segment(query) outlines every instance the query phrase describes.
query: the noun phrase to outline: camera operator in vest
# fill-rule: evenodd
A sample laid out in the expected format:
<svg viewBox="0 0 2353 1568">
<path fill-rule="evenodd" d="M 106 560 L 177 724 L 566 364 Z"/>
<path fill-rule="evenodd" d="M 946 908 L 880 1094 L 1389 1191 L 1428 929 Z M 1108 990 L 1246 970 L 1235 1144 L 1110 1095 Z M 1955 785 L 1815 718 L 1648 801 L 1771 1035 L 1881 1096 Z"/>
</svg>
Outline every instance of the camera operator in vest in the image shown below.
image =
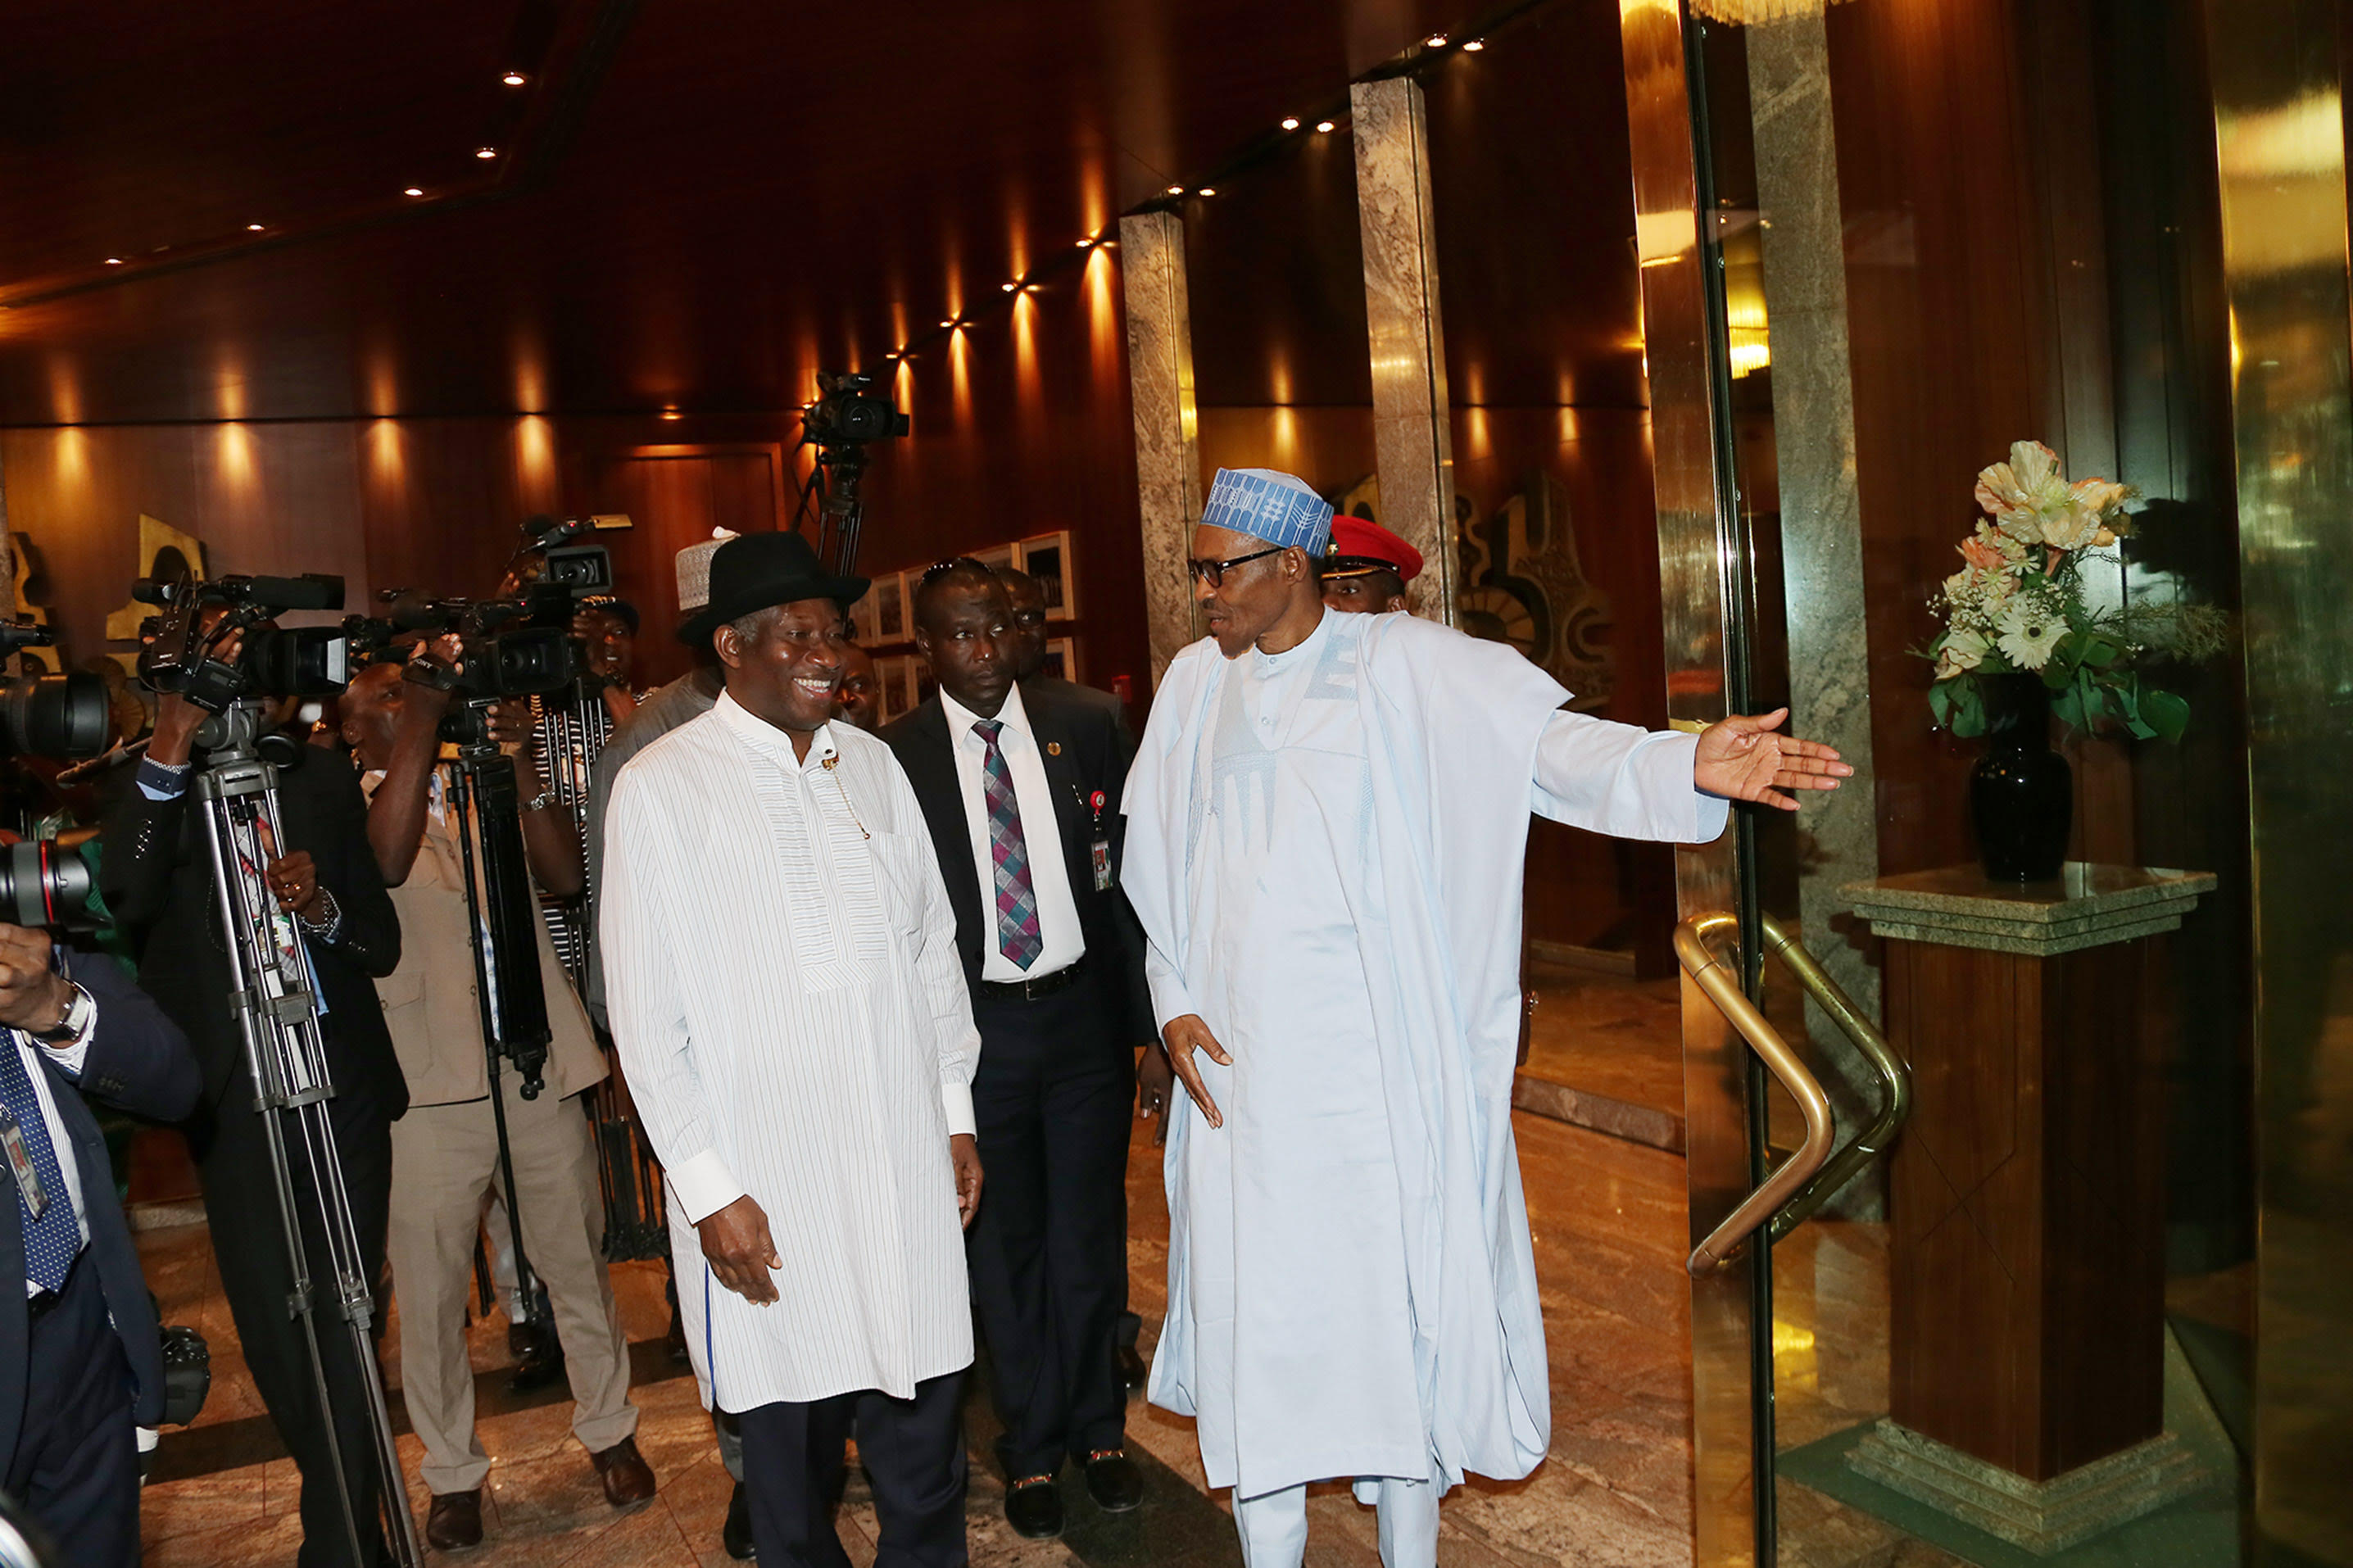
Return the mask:
<svg viewBox="0 0 2353 1568">
<path fill-rule="evenodd" d="M 457 639 L 447 637 L 406 672 L 397 662 L 373 663 L 355 676 L 341 700 L 341 733 L 358 761 L 369 799 L 369 836 L 405 930 L 405 960 L 380 986 L 386 1020 L 410 1087 L 411 1111 L 393 1131 L 393 1171 L 404 1198 L 391 1223 L 390 1258 L 401 1310 L 403 1385 L 409 1415 L 426 1450 L 421 1474 L 433 1496 L 426 1539 L 445 1552 L 481 1542 L 480 1489 L 491 1464 L 474 1429 L 474 1382 L 464 1332 L 466 1300 L 484 1196 L 505 1179 L 470 931 L 468 829 L 437 765 Z M 602 1248 L 605 1215 L 589 1124 L 576 1098 L 607 1077 L 607 1062 L 542 921 L 529 921 L 550 1026 L 543 1089 L 527 1099 L 523 1075 L 504 1062 L 496 1078 L 525 1255 L 553 1304 L 575 1407 L 572 1426 L 616 1508 L 651 1499 L 656 1480 L 633 1441 L 638 1413 L 628 1397 L 630 1363 Z M 579 842 L 531 758 L 529 713 L 520 700 L 489 710 L 489 736 L 515 758 L 525 860 L 541 889 L 562 896 L 579 889 Z"/>
<path fill-rule="evenodd" d="M 141 983 L 193 1043 L 204 1082 L 185 1131 L 201 1182 L 212 1244 L 245 1360 L 280 1436 L 301 1473 L 302 1568 L 350 1564 L 356 1535 L 362 1568 L 387 1560 L 379 1509 L 406 1507 L 381 1487 L 377 1374 L 351 1335 L 328 1331 L 329 1301 L 314 1308 L 322 1391 L 301 1321 L 289 1312 L 295 1275 L 286 1241 L 290 1195 L 318 1299 L 327 1296 L 332 1224 L 345 1207 L 359 1272 L 379 1303 L 391 1175 L 390 1130 L 408 1098 L 373 984 L 399 961 L 400 928 L 368 844 L 364 805 L 354 774 L 328 753 L 281 734 L 297 692 L 340 686 L 340 647 L 330 668 L 297 658 L 326 653 L 324 641 L 252 622 L 253 595 L 283 590 L 279 607 L 339 607 L 340 580 L 311 580 L 332 594 L 301 597 L 301 580 L 258 579 L 173 586 L 169 629 L 142 658 L 142 677 L 160 688 L 154 734 L 132 786 L 120 792 L 104 816 L 101 892 L 139 959 Z M 299 1158 L 282 1194 L 251 1074 L 239 1012 L 224 1003 L 237 994 L 204 813 L 193 807 L 191 784 L 232 710 L 259 731 L 258 750 L 275 765 L 279 835 L 262 867 L 269 893 L 294 921 L 317 998 L 317 1024 L 333 1093 L 323 1107 L 337 1148 L 341 1193 L 318 1191 Z M 339 1489 L 328 1455 L 340 1452 L 344 1480 Z M 380 1336 L 380 1310 L 365 1325 Z"/>
</svg>

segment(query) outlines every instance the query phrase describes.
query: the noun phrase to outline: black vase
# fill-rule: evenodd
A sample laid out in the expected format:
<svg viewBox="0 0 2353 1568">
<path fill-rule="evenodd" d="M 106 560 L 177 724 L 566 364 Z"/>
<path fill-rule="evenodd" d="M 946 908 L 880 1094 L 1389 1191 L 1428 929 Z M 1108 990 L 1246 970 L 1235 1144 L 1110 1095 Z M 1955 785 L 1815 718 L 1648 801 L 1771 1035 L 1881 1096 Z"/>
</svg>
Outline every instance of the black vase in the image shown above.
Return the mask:
<svg viewBox="0 0 2353 1568">
<path fill-rule="evenodd" d="M 2072 767 L 2049 743 L 2050 693 L 2039 675 L 2004 675 L 1980 678 L 1987 718 L 1987 751 L 1971 775 L 1971 807 L 1981 861 L 1988 879 L 1998 881 L 2031 882 L 2055 879 L 2062 871 L 2072 823 Z"/>
</svg>

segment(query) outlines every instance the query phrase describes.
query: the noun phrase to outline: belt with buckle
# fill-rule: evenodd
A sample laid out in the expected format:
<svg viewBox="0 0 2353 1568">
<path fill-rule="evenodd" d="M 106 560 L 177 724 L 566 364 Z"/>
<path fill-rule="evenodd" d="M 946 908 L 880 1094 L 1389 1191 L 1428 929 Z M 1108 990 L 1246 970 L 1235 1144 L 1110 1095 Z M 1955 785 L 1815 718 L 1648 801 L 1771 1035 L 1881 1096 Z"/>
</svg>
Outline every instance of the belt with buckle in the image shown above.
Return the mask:
<svg viewBox="0 0 2353 1568">
<path fill-rule="evenodd" d="M 984 980 L 977 983 L 978 993 L 984 999 L 1005 1002 L 1036 1002 L 1065 989 L 1079 978 L 1085 963 L 1083 955 L 1079 961 L 1051 973 L 1018 982 L 995 982 Z"/>
</svg>

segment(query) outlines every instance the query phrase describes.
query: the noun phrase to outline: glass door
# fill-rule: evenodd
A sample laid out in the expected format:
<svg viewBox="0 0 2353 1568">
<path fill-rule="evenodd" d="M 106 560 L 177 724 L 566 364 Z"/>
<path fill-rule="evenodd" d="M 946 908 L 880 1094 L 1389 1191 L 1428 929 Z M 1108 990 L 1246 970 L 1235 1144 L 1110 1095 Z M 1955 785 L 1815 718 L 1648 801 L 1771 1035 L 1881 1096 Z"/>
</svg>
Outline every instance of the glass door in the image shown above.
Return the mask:
<svg viewBox="0 0 2353 1568">
<path fill-rule="evenodd" d="M 1721 844 L 1679 854 L 1698 1559 L 1702 1563 L 2236 1563 L 2240 1555 L 2251 1277 L 2245 806 L 2230 658 L 2152 665 L 2134 693 L 2177 693 L 2200 718 L 2179 744 L 2143 738 L 2137 711 L 2090 735 L 2042 716 L 2083 719 L 2092 683 L 2042 679 L 2052 648 L 1989 647 L 1982 668 L 2013 676 L 1941 682 L 1942 580 L 2002 542 L 1975 531 L 2046 456 L 2061 476 L 2134 481 L 2172 538 L 2099 546 L 2036 541 L 2030 564 L 2066 586 L 2085 625 L 2149 625 L 2180 604 L 2230 605 L 2234 528 L 2190 449 L 2214 347 L 2195 322 L 2210 279 L 2187 257 L 2172 296 L 2132 318 L 2136 268 L 2063 232 L 2065 216 L 2122 182 L 2194 208 L 2194 181 L 2108 136 L 2025 226 L 1970 248 L 2000 183 L 1975 183 L 1985 168 L 2036 169 L 2035 147 L 1915 136 L 1903 116 L 1928 70 L 1970 75 L 1961 13 L 2010 18 L 2000 48 L 2011 65 L 2057 46 L 2003 8 L 1946 4 L 1925 27 L 1878 0 L 1748 25 L 1631 0 L 1623 8 L 1672 720 L 1685 726 L 1789 707 L 1794 731 L 1840 746 L 1858 776 L 1794 816 L 1744 807 Z M 1989 880 L 1968 783 L 2009 702 L 2027 708 L 1996 740 L 2065 763 L 2059 870 Z M 2012 313 L 2028 392 L 1972 366 L 1967 316 L 2006 289 L 2044 314 Z M 2171 405 L 2171 435 L 2149 439 L 2144 402 Z M 2129 896 L 2167 911 L 2137 925 L 2114 911 Z"/>
</svg>

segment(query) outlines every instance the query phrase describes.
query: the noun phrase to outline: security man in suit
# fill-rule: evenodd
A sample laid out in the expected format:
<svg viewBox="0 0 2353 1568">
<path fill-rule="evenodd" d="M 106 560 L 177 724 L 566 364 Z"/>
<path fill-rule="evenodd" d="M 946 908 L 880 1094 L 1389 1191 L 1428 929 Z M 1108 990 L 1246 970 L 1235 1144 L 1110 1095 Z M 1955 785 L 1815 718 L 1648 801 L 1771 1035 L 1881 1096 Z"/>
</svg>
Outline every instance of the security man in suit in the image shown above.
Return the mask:
<svg viewBox="0 0 2353 1568">
<path fill-rule="evenodd" d="M 195 1058 L 183 1033 L 107 959 L 93 953 L 56 961 L 46 931 L 0 922 L 0 1137 L 15 1194 L 0 1225 L 0 1270 L 23 1277 L 23 1290 L 0 1289 L 0 1483 L 54 1536 L 66 1562 L 92 1568 L 129 1568 L 139 1560 L 137 1427 L 161 1419 L 165 1391 L 157 1320 L 120 1201 L 102 1134 L 82 1092 L 142 1117 L 176 1121 L 195 1103 L 201 1081 Z"/>
<path fill-rule="evenodd" d="M 185 1127 L 197 1168 L 216 1258 L 247 1363 L 271 1418 L 301 1474 L 300 1568 L 346 1568 L 349 1552 L 343 1506 L 328 1461 L 327 1421 L 333 1420 L 366 1568 L 389 1557 L 378 1530 L 379 1491 L 364 1374 L 344 1333 L 320 1334 L 332 1408 L 322 1411 L 301 1328 L 287 1310 L 293 1279 L 272 1167 L 235 1013 L 208 846 L 188 795 L 203 711 L 175 694 L 160 698 L 153 738 L 131 786 L 105 812 L 100 885 L 108 907 L 137 949 L 142 984 L 189 1038 L 203 1075 L 203 1091 Z M 391 1124 L 406 1110 L 407 1090 L 374 984 L 399 963 L 400 928 L 367 837 L 366 810 L 354 770 L 335 753 L 274 736 L 263 740 L 280 767 L 278 803 L 285 837 L 266 870 L 269 888 L 297 922 L 320 987 L 322 1037 L 335 1094 L 328 1103 L 364 1277 L 382 1305 L 391 1171 Z M 292 1174 L 308 1258 L 328 1258 L 321 1200 L 299 1161 Z"/>
<path fill-rule="evenodd" d="M 1066 1458 L 1081 1463 L 1089 1492 L 1106 1511 L 1131 1510 L 1142 1500 L 1142 1474 L 1124 1452 L 1124 1394 L 1113 1337 L 1126 1291 L 1124 1180 L 1135 1046 L 1153 1033 L 1139 936 L 1116 883 L 1128 751 L 1113 710 L 1016 685 L 1011 609 L 1004 584 L 980 563 L 961 559 L 927 571 L 914 594 L 915 638 L 941 688 L 936 695 L 884 731 L 920 801 L 958 923 L 958 940 L 984 1047 L 972 1092 L 989 1184 L 967 1238 L 973 1293 L 993 1366 L 1008 1520 L 1025 1537 L 1058 1535 L 1064 1516 L 1057 1479 Z"/>
</svg>

